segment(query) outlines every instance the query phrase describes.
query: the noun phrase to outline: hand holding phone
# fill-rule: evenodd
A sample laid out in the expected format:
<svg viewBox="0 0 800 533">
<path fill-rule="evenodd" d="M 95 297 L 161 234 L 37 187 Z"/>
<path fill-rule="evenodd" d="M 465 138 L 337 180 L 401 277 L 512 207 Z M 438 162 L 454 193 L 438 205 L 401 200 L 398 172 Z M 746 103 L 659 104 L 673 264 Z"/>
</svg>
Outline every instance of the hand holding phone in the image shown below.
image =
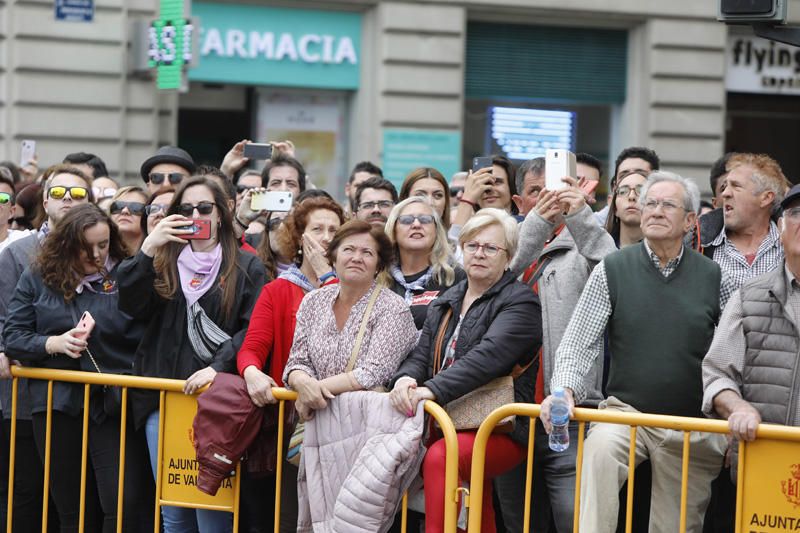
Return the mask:
<svg viewBox="0 0 800 533">
<path fill-rule="evenodd" d="M 24 140 L 21 142 L 20 161 L 20 167 L 24 167 L 28 166 L 35 157 L 36 141 L 32 140 Z"/>
<path fill-rule="evenodd" d="M 74 337 L 85 340 L 88 339 L 95 325 L 95 321 L 90 312 L 86 310 L 82 315 L 75 329 L 82 330 L 73 334 Z"/>
<path fill-rule="evenodd" d="M 206 240 L 210 239 L 210 229 L 211 225 L 209 220 L 199 219 L 192 219 L 191 224 L 184 227 L 184 229 L 190 229 L 194 232 L 190 234 L 185 234 L 180 237 L 186 240 Z"/>
<path fill-rule="evenodd" d="M 267 191 L 265 192 L 255 192 L 251 193 L 251 210 L 256 212 L 265 211 L 275 212 L 273 211 L 285 212 L 290 210 L 293 202 L 293 193 L 290 191 Z"/>
<path fill-rule="evenodd" d="M 545 172 L 545 185 L 548 190 L 560 190 L 570 186 L 562 179 L 566 177 L 576 178 L 577 172 L 577 167 L 575 154 L 567 150 L 561 149 L 549 149 L 546 151 Z"/>
<path fill-rule="evenodd" d="M 244 145 L 244 157 L 253 160 L 267 160 L 271 158 L 272 152 L 272 145 L 268 143 L 253 143 L 249 142 Z"/>
<path fill-rule="evenodd" d="M 479 157 L 474 157 L 472 165 L 472 172 L 476 172 L 484 168 L 492 167 L 492 163 L 493 157 L 491 156 L 483 156 Z"/>
</svg>

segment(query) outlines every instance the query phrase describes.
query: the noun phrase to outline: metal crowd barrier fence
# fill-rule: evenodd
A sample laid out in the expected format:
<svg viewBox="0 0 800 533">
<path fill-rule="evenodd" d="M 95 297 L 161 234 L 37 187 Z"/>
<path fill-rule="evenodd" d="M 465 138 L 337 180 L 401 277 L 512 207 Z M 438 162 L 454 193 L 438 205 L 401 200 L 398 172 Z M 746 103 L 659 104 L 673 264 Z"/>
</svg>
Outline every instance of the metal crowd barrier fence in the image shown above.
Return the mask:
<svg viewBox="0 0 800 533">
<path fill-rule="evenodd" d="M 85 525 L 85 512 L 90 390 L 91 385 L 122 387 L 122 398 L 120 428 L 118 492 L 117 505 L 117 533 L 123 530 L 123 512 L 128 392 L 129 388 L 160 391 L 159 413 L 160 417 L 154 524 L 154 533 L 160 532 L 161 510 L 162 505 L 231 512 L 233 516 L 233 531 L 238 531 L 240 490 L 240 466 L 232 480 L 233 499 L 230 504 L 222 505 L 162 498 L 164 493 L 162 465 L 164 457 L 165 427 L 166 422 L 165 407 L 168 392 L 182 394 L 184 380 L 179 380 L 61 370 L 20 367 L 14 366 L 12 370 L 12 394 L 8 486 L 7 532 L 12 533 L 15 469 L 18 389 L 19 378 L 48 381 L 42 515 L 42 532 L 47 533 L 48 519 L 52 430 L 53 386 L 55 382 L 84 384 L 83 422 L 79 520 L 78 531 L 83 532 Z M 424 410 L 437 421 L 445 439 L 446 457 L 444 518 L 444 532 L 456 533 L 458 494 L 458 456 L 456 430 L 442 407 L 433 402 L 427 401 Z M 276 477 L 275 516 L 275 533 L 280 531 L 281 484 L 283 469 L 283 446 L 278 446 Z M 272 392 L 279 401 L 279 421 L 284 421 L 285 403 L 296 399 L 296 393 L 276 387 Z M 407 518 L 407 494 L 403 496 L 402 511 L 402 531 L 406 532 Z M 283 443 L 285 430 L 283 423 L 278 423 L 278 443 Z M 193 403 L 196 410 L 196 399 Z"/>
<path fill-rule="evenodd" d="M 680 533 L 686 533 L 689 452 L 690 448 L 690 433 L 695 432 L 729 434 L 727 421 L 638 413 L 628 413 L 580 408 L 576 408 L 574 419 L 579 422 L 578 442 L 569 444 L 577 446 L 575 501 L 573 528 L 574 533 L 579 532 L 581 478 L 584 442 L 587 422 L 599 422 L 630 426 L 630 449 L 628 467 L 625 533 L 631 533 L 632 526 L 635 461 L 635 445 L 638 427 L 653 427 L 683 431 L 682 473 L 680 507 Z M 758 428 L 756 442 L 739 444 L 735 532 L 754 531 L 750 526 L 788 525 L 793 531 L 795 526 L 800 527 L 800 518 L 765 513 L 752 515 L 749 522 L 743 514 L 743 501 L 749 488 L 744 485 L 746 458 L 750 449 L 754 450 L 757 442 L 761 447 L 759 454 L 767 457 L 756 466 L 748 468 L 748 479 L 751 481 L 764 475 L 763 467 L 771 468 L 778 465 L 770 449 L 763 450 L 765 444 L 790 441 L 794 446 L 782 450 L 784 456 L 794 457 L 789 479 L 780 482 L 789 505 L 787 515 L 800 504 L 800 444 L 800 428 L 767 424 L 761 424 Z M 524 522 L 523 531 L 530 531 L 530 522 L 535 420 L 540 414 L 540 405 L 515 403 L 506 405 L 493 411 L 480 426 L 474 443 L 471 473 L 469 501 L 478 503 L 468 509 L 468 533 L 481 533 L 481 524 L 484 472 L 488 440 L 497 424 L 506 417 L 513 415 L 530 417 L 530 424 L 525 489 Z M 770 493 L 765 498 L 774 499 Z"/>
<path fill-rule="evenodd" d="M 445 440 L 446 456 L 445 485 L 444 518 L 444 531 L 448 533 L 455 533 L 457 527 L 458 501 L 458 445 L 455 427 L 451 420 L 442 407 L 431 401 L 426 401 L 424 406 L 426 412 L 437 422 Z M 283 471 L 283 446 L 278 446 L 276 478 L 275 515 L 275 533 L 279 533 L 281 500 L 281 493 L 280 489 Z M 272 392 L 279 401 L 279 411 L 278 420 L 283 422 L 285 415 L 285 402 L 296 400 L 297 396 L 295 392 L 280 388 L 273 388 Z M 403 496 L 401 532 L 407 532 L 408 494 Z M 284 443 L 284 424 L 278 423 L 278 443 Z"/>
</svg>

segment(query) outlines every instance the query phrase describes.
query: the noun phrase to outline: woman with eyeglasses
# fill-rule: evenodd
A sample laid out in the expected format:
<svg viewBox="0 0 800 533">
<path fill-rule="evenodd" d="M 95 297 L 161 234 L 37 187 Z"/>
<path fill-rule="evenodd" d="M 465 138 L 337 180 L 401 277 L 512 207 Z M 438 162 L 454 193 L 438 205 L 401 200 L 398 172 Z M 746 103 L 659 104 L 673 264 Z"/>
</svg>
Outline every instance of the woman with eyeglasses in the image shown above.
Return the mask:
<svg viewBox="0 0 800 533">
<path fill-rule="evenodd" d="M 460 239 L 467 279 L 455 285 L 429 305 L 423 329 L 417 346 L 401 365 L 392 380 L 391 402 L 401 413 L 414 414 L 419 400 L 433 400 L 443 406 L 500 377 L 513 376 L 515 401 L 532 403 L 538 362 L 535 357 L 542 340 L 541 309 L 537 296 L 508 269 L 517 247 L 518 225 L 514 217 L 499 209 L 487 208 L 479 211 L 464 225 Z M 495 532 L 495 520 L 492 502 L 492 478 L 509 471 L 523 460 L 527 447 L 529 417 L 518 417 L 511 433 L 491 435 L 487 447 L 481 531 L 489 533 Z M 445 457 L 444 439 L 438 439 L 429 446 L 423 464 L 423 475 L 425 486 L 425 532 L 432 533 L 443 532 L 443 516 Z M 459 478 L 469 480 L 475 430 L 458 431 Z"/>
<path fill-rule="evenodd" d="M 399 193 L 399 200 L 401 201 L 414 196 L 422 197 L 427 199 L 437 212 L 444 225 L 446 230 L 450 229 L 451 206 L 448 183 L 445 178 L 438 170 L 428 167 L 422 167 L 414 170 L 406 176 Z"/>
<path fill-rule="evenodd" d="M 606 223 L 606 229 L 613 238 L 618 248 L 641 242 L 643 236 L 640 225 L 641 221 L 641 208 L 639 204 L 639 199 L 642 188 L 647 179 L 646 175 L 636 172 L 632 172 L 622 176 L 617 180 L 609 207 L 609 211 Z"/>
<path fill-rule="evenodd" d="M 151 233 L 157 225 L 166 215 L 167 210 L 174 197 L 175 190 L 171 188 L 164 188 L 155 193 L 151 194 L 145 205 L 144 216 L 141 221 L 142 227 L 142 232 L 145 237 Z"/>
<path fill-rule="evenodd" d="M 5 348 L 8 356 L 30 366 L 54 369 L 129 375 L 144 327 L 144 323 L 118 311 L 118 265 L 127 256 L 123 241 L 111 217 L 94 204 L 76 205 L 67 212 L 42 243 L 38 256 L 21 277 L 9 306 L 4 331 Z M 83 385 L 55 382 L 52 393 L 52 413 L 48 413 L 48 382 L 30 379 L 26 386 L 31 406 L 34 439 L 40 456 L 44 461 L 47 424 L 52 426 L 50 494 L 57 510 L 61 531 L 78 531 L 84 406 Z M 90 394 L 87 460 L 88 474 L 86 488 L 87 531 L 99 531 L 93 523 L 98 496 L 102 513 L 102 532 L 116 531 L 121 416 L 119 398 L 100 387 L 93 387 Z M 153 500 L 153 480 L 146 472 L 148 457 L 144 432 L 135 430 L 129 419 L 125 448 L 125 477 L 122 531 L 145 531 L 149 523 Z M 81 326 L 84 311 L 91 314 L 94 324 L 90 331 Z M 26 531 L 33 530 L 32 524 L 17 523 Z M 17 476 L 29 476 L 37 473 L 18 470 Z"/>
<path fill-rule="evenodd" d="M 145 235 L 142 230 L 142 221 L 145 211 L 145 204 L 147 200 L 147 195 L 143 189 L 137 186 L 127 186 L 118 190 L 111 198 L 108 210 L 112 220 L 117 224 L 120 234 L 124 241 L 129 255 L 133 255 L 139 250 Z"/>
<path fill-rule="evenodd" d="M 232 217 L 225 194 L 213 180 L 201 176 L 185 180 L 176 192 L 165 216 L 145 239 L 139 252 L 119 266 L 120 292 L 120 309 L 134 317 L 147 320 L 145 333 L 137 350 L 134 370 L 138 375 L 185 380 L 184 393 L 193 394 L 213 380 L 217 372 L 234 370 L 236 356 L 250 321 L 251 310 L 265 282 L 264 268 L 256 256 L 240 251 L 232 226 Z M 162 506 L 164 532 L 203 531 L 227 532 L 232 530 L 232 517 L 229 513 Z M 131 395 L 136 426 L 145 428 L 154 476 L 156 471 L 159 422 L 159 396 L 157 392 L 134 390 Z"/>
<path fill-rule="evenodd" d="M 445 227 L 438 211 L 424 196 L 412 196 L 398 203 L 389 214 L 385 230 L 394 248 L 395 254 L 395 261 L 382 276 L 381 281 L 397 294 L 403 297 L 410 307 L 417 329 L 422 330 L 429 304 L 439 297 L 452 286 L 466 277 L 464 271 L 454 264 Z"/>
</svg>

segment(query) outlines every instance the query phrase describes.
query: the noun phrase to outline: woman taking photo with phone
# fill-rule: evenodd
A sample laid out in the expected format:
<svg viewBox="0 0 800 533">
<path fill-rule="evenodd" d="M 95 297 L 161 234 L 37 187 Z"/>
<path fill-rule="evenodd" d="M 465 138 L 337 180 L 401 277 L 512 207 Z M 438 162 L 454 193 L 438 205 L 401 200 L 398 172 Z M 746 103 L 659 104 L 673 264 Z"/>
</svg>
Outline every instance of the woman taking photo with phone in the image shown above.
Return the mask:
<svg viewBox="0 0 800 533">
<path fill-rule="evenodd" d="M 145 239 L 138 254 L 120 265 L 120 310 L 147 321 L 146 330 L 137 351 L 135 370 L 138 375 L 186 380 L 184 390 L 185 394 L 193 394 L 213 380 L 218 371 L 234 371 L 236 354 L 242 342 L 249 323 L 251 311 L 265 281 L 264 267 L 256 256 L 240 251 L 232 226 L 232 218 L 225 195 L 216 183 L 205 177 L 195 177 L 183 182 L 175 194 L 166 216 Z M 161 507 L 165 533 L 177 531 L 226 532 L 232 529 L 231 513 L 171 507 Z M 157 392 L 136 390 L 133 396 L 134 417 L 138 428 L 145 424 L 154 476 L 156 469 L 159 422 L 159 397 Z"/>
<path fill-rule="evenodd" d="M 53 369 L 122 374 L 130 374 L 144 325 L 118 310 L 118 265 L 127 255 L 118 228 L 97 205 L 73 206 L 45 240 L 34 263 L 22 276 L 10 304 L 4 331 L 6 353 L 27 365 Z M 83 385 L 54 382 L 53 396 L 50 493 L 56 506 L 62 531 L 77 531 L 81 475 L 83 411 Z M 93 387 L 90 398 L 88 458 L 89 464 L 86 491 L 87 530 L 94 531 L 98 497 L 102 512 L 102 531 L 116 531 L 117 492 L 119 456 L 120 403 L 112 388 Z M 153 478 L 143 474 L 149 461 L 143 431 L 135 431 L 132 422 L 126 433 L 123 531 L 144 531 L 149 526 L 153 501 Z M 29 386 L 35 442 L 44 462 L 48 382 L 30 379 Z"/>
</svg>

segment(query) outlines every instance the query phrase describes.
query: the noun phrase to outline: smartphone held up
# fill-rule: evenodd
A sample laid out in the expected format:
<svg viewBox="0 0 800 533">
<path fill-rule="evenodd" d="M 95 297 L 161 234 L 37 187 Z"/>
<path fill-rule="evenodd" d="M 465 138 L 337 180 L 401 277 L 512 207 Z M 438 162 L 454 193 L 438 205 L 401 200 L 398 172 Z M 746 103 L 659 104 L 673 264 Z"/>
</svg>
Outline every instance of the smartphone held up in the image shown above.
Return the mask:
<svg viewBox="0 0 800 533">
<path fill-rule="evenodd" d="M 567 183 L 563 181 L 563 177 L 571 177 L 575 178 L 577 174 L 577 166 L 575 154 L 566 149 L 547 149 L 545 159 L 545 186 L 547 190 L 559 190 L 568 187 Z"/>
<path fill-rule="evenodd" d="M 186 240 L 205 240 L 210 239 L 211 228 L 211 224 L 209 220 L 195 219 L 191 220 L 191 224 L 183 227 L 180 229 L 191 229 L 194 233 L 180 235 L 180 237 Z"/>
<path fill-rule="evenodd" d="M 259 193 L 253 193 L 251 197 L 251 209 L 254 211 L 287 212 L 291 209 L 293 201 L 293 193 L 290 191 L 268 191 Z"/>
</svg>

